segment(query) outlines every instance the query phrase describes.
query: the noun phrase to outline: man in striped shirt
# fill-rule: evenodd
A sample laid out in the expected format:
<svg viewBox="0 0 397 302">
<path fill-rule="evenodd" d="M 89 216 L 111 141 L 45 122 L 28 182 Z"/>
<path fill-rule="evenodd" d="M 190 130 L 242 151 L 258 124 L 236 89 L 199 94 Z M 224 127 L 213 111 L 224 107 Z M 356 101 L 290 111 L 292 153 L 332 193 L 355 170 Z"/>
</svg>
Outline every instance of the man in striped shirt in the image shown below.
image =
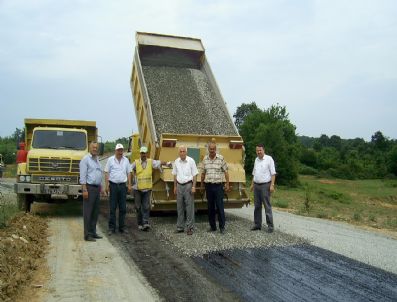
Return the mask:
<svg viewBox="0 0 397 302">
<path fill-rule="evenodd" d="M 219 228 L 222 235 L 224 233 L 225 225 L 224 202 L 223 203 L 224 189 L 229 192 L 229 179 L 227 163 L 225 161 L 222 155 L 216 153 L 216 144 L 212 141 L 208 146 L 208 155 L 205 156 L 202 162 L 201 181 L 201 190 L 204 190 L 204 183 L 208 205 L 208 212 L 210 228 L 208 231 L 212 232 L 216 231 L 216 222 L 215 218 L 217 212 L 218 214 Z M 223 184 L 225 181 L 225 188 L 223 188 Z"/>
</svg>

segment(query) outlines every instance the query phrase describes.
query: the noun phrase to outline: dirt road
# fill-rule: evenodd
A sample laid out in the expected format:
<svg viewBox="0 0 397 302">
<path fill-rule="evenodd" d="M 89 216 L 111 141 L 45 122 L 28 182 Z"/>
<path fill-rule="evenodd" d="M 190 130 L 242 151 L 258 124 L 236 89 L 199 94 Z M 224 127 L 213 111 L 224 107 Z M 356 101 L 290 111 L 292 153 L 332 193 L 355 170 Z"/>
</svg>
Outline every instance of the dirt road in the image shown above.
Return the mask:
<svg viewBox="0 0 397 302">
<path fill-rule="evenodd" d="M 45 204 L 34 204 L 33 211 L 49 217 L 50 239 L 50 248 L 48 256 L 48 263 L 51 276 L 49 283 L 45 286 L 41 301 L 158 301 L 159 297 L 155 291 L 141 274 L 133 261 L 125 261 L 118 250 L 110 243 L 106 236 L 96 242 L 87 242 L 83 240 L 83 226 L 79 204 L 70 203 L 49 205 Z"/>
</svg>

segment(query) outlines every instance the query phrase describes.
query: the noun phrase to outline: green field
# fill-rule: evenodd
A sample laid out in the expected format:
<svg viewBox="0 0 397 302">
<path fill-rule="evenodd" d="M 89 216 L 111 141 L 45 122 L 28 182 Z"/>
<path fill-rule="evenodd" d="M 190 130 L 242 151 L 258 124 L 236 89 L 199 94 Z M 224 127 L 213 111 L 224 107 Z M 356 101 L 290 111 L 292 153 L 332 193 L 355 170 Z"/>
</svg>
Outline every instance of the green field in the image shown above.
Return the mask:
<svg viewBox="0 0 397 302">
<path fill-rule="evenodd" d="M 328 179 L 317 178 L 312 176 L 300 176 L 299 180 L 301 184 L 298 188 L 290 188 L 279 186 L 276 188 L 276 192 L 272 195 L 272 205 L 276 208 L 280 208 L 292 213 L 301 215 L 335 220 L 382 229 L 397 231 L 397 180 L 354 180 Z"/>
</svg>

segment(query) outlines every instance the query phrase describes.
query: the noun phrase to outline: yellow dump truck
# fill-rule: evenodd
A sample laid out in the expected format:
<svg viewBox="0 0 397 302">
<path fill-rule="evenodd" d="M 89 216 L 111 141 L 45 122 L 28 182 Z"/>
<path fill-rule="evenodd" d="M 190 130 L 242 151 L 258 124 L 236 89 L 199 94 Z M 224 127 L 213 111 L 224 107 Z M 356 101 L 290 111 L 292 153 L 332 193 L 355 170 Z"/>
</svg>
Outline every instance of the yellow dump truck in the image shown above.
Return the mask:
<svg viewBox="0 0 397 302">
<path fill-rule="evenodd" d="M 248 203 L 249 199 L 245 186 L 246 181 L 244 167 L 244 146 L 224 101 L 207 60 L 201 39 L 138 32 L 136 32 L 136 45 L 130 82 L 132 91 L 135 112 L 139 129 L 139 139 L 132 137 L 136 145 L 144 145 L 148 147 L 151 158 L 167 161 L 174 161 L 178 156 L 178 147 L 182 145 L 187 147 L 188 155 L 194 159 L 199 168 L 203 158 L 207 153 L 207 146 L 210 141 L 215 141 L 217 145 L 217 152 L 224 156 L 229 168 L 231 191 L 225 193 L 225 208 L 236 208 Z M 151 200 L 152 210 L 176 210 L 176 197 L 173 193 L 173 176 L 170 168 L 164 167 L 162 172 L 155 171 L 153 178 L 154 183 Z M 204 192 L 198 191 L 195 195 L 195 203 L 196 209 L 207 209 L 207 203 Z M 197 178 L 199 188 L 200 177 Z"/>
<path fill-rule="evenodd" d="M 88 152 L 89 142 L 97 140 L 98 133 L 95 121 L 62 120 L 46 119 L 25 119 L 25 147 L 28 152 L 26 162 L 19 163 L 17 167 L 17 181 L 14 188 L 15 193 L 17 193 L 18 204 L 20 208 L 30 212 L 32 201 L 38 201 L 51 202 L 52 198 L 76 198 L 82 194 L 81 185 L 79 185 L 79 165 L 80 161 Z M 99 148 L 101 154 L 103 149 L 102 143 Z"/>
</svg>

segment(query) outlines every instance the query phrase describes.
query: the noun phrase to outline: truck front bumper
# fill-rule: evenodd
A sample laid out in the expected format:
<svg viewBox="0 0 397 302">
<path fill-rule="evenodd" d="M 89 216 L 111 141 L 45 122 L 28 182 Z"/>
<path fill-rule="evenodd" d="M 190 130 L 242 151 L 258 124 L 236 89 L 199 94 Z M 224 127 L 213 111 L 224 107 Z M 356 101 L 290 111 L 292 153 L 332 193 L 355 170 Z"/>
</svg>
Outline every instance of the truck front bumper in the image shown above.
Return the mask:
<svg viewBox="0 0 397 302">
<path fill-rule="evenodd" d="M 21 183 L 14 183 L 14 192 L 18 194 L 33 194 L 37 195 L 48 194 L 50 195 L 55 194 L 59 195 L 60 194 L 70 195 L 74 196 L 82 194 L 82 189 L 81 185 L 56 184 L 43 184 Z"/>
</svg>

